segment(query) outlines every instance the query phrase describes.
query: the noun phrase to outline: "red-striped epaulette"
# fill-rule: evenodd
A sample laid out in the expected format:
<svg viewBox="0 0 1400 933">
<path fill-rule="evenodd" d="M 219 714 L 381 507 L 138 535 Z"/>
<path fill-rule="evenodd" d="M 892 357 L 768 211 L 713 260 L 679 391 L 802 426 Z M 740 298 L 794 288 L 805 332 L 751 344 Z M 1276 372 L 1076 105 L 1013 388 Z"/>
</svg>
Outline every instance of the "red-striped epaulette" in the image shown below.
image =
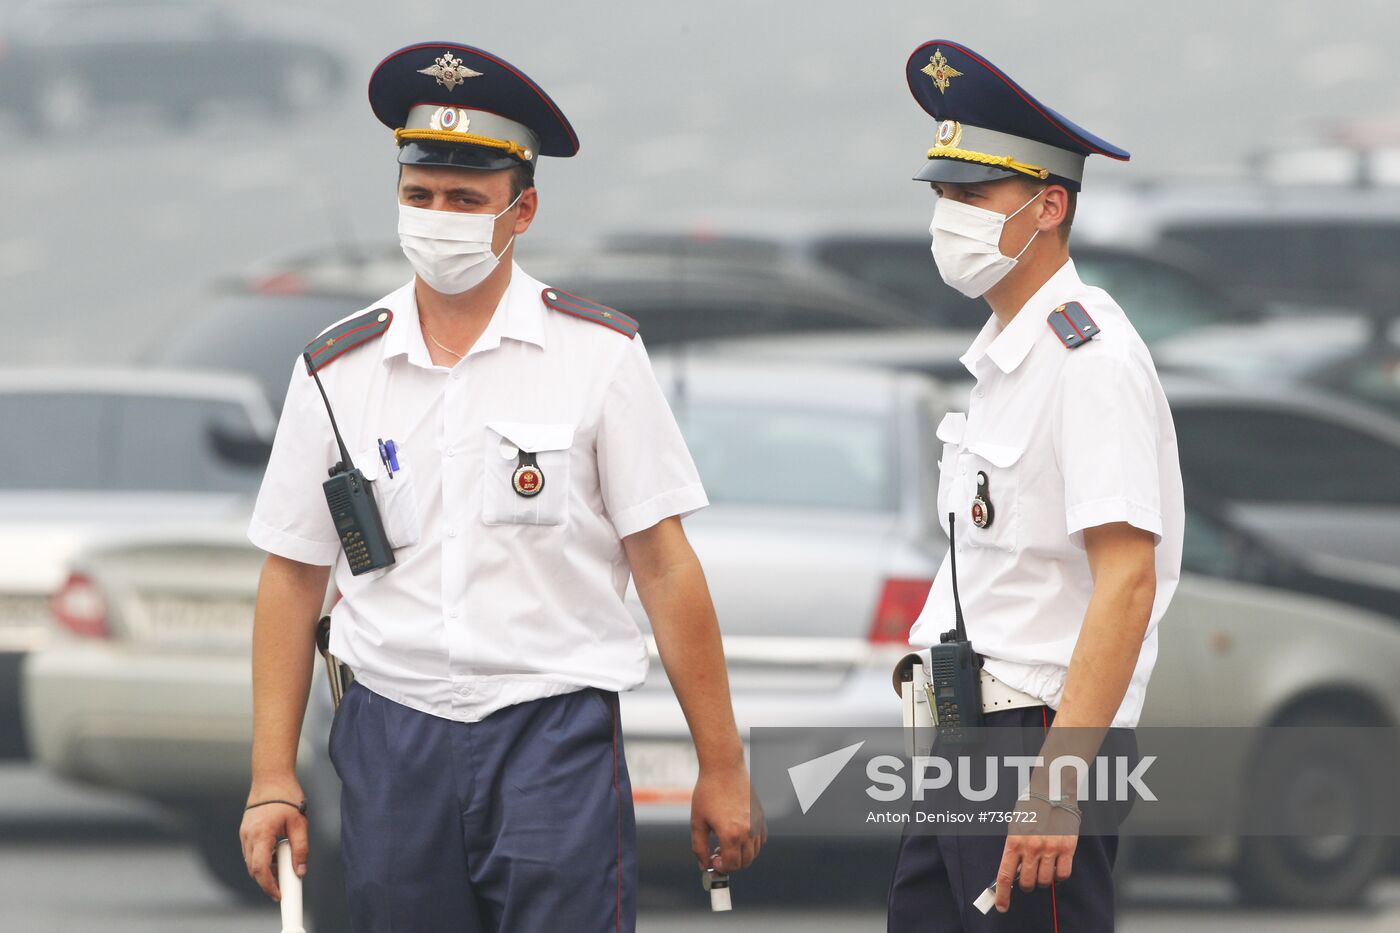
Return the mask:
<svg viewBox="0 0 1400 933">
<path fill-rule="evenodd" d="M 388 330 L 393 321 L 393 312 L 385 308 L 378 308 L 343 322 L 324 332 L 306 346 L 303 355 L 309 374 L 314 374 L 347 352 L 380 336 Z"/>
<path fill-rule="evenodd" d="M 1082 346 L 1099 333 L 1099 328 L 1079 302 L 1068 302 L 1057 307 L 1047 318 L 1047 322 L 1067 349 L 1075 349 Z"/>
<path fill-rule="evenodd" d="M 609 327 L 631 339 L 637 335 L 639 326 L 636 320 L 621 312 L 591 300 L 554 288 L 545 288 L 541 296 L 544 303 L 552 309 Z"/>
</svg>

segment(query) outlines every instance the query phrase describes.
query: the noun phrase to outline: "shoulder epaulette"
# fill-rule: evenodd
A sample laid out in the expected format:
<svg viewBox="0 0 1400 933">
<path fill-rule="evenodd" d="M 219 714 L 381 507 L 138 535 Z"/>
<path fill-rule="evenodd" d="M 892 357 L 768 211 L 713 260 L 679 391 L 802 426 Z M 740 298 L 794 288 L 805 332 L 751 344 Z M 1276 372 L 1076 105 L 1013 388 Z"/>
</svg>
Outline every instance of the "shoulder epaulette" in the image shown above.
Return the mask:
<svg viewBox="0 0 1400 933">
<path fill-rule="evenodd" d="M 388 330 L 393 320 L 393 312 L 384 308 L 378 308 L 343 322 L 324 332 L 306 346 L 303 355 L 309 374 L 314 374 L 331 362 L 347 352 L 380 336 Z"/>
<path fill-rule="evenodd" d="M 585 298 L 554 288 L 545 288 L 542 293 L 542 301 L 552 309 L 612 328 L 630 339 L 637 335 L 639 327 L 638 322 L 631 317 L 614 309 Z"/>
<path fill-rule="evenodd" d="M 1069 302 L 1061 305 L 1051 312 L 1047 319 L 1048 324 L 1067 349 L 1075 349 L 1085 344 L 1101 331 L 1082 305 L 1076 302 Z"/>
</svg>

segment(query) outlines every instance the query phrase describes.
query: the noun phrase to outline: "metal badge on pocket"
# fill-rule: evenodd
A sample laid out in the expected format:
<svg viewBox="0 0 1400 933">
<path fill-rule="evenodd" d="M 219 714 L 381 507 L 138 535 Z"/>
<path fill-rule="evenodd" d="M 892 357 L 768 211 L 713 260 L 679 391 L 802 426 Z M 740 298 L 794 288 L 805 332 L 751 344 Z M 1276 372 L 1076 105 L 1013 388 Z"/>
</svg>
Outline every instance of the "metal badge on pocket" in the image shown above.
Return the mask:
<svg viewBox="0 0 1400 933">
<path fill-rule="evenodd" d="M 993 523 L 995 512 L 990 497 L 988 476 L 985 471 L 978 471 L 977 476 L 977 494 L 972 501 L 971 512 L 972 521 L 976 527 L 984 529 L 989 527 Z"/>
<path fill-rule="evenodd" d="M 521 450 L 518 456 L 517 465 L 512 478 L 512 486 L 518 495 L 528 498 L 538 495 L 544 487 L 544 474 L 537 464 L 535 453 Z"/>
</svg>

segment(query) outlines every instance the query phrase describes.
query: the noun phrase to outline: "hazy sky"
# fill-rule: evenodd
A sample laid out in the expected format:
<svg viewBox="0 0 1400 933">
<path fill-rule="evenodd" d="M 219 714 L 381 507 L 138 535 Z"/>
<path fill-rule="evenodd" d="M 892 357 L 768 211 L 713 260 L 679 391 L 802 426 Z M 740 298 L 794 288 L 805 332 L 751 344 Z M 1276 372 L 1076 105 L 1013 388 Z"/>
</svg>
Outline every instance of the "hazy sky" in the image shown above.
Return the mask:
<svg viewBox="0 0 1400 933">
<path fill-rule="evenodd" d="M 933 124 L 906 91 L 902 66 L 913 47 L 930 38 L 954 38 L 985 54 L 1051 107 L 1135 154 L 1129 165 L 1091 159 L 1086 189 L 1199 172 L 1240 172 L 1251 152 L 1317 143 L 1358 124 L 1400 137 L 1400 4 L 1378 0 L 1178 0 L 1168 3 L 1050 0 L 950 4 L 872 0 L 855 4 L 718 0 L 689 4 L 647 2 L 447 3 L 440 0 L 293 0 L 236 6 L 258 28 L 292 29 L 340 50 L 350 65 L 350 85 L 307 115 L 270 120 L 259 114 L 213 117 L 184 132 L 121 115 L 101 114 L 77 137 L 57 143 L 29 140 L 19 127 L 0 128 L 0 318 L 10 336 L 0 359 L 115 358 L 196 307 L 209 280 L 239 273 L 255 260 L 315 249 L 346 232 L 373 243 L 394 241 L 393 143 L 365 104 L 364 84 L 378 59 L 401 44 L 428 39 L 455 39 L 494 50 L 535 77 L 570 116 L 583 142 L 579 157 L 540 165 L 543 213 L 533 236 L 568 239 L 605 229 L 689 226 L 707 221 L 839 225 L 857 216 L 920 232 L 927 226 L 931 195 L 908 180 L 933 140 Z"/>
</svg>

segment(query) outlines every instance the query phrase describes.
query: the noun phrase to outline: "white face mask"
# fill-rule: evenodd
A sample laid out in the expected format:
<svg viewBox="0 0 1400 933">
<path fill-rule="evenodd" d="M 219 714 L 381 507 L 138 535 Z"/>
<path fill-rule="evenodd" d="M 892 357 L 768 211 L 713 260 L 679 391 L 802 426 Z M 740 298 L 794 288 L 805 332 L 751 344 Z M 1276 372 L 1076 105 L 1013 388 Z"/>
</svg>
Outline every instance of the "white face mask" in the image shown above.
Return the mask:
<svg viewBox="0 0 1400 933">
<path fill-rule="evenodd" d="M 1038 234 L 1038 228 L 1016 257 L 1007 257 L 1000 252 L 999 244 L 1005 223 L 1026 208 L 1047 188 L 1043 189 L 1010 215 L 972 206 L 942 196 L 936 204 L 930 228 L 932 239 L 931 251 L 944 282 L 970 298 L 980 297 L 1007 275 Z"/>
<path fill-rule="evenodd" d="M 456 295 L 469 290 L 484 281 L 498 265 L 500 257 L 514 240 L 514 233 L 499 255 L 492 250 L 495 220 L 513 208 L 523 194 L 523 189 L 505 210 L 493 215 L 424 209 L 400 203 L 398 229 L 402 250 L 419 277 L 434 291 L 447 295 Z"/>
</svg>

